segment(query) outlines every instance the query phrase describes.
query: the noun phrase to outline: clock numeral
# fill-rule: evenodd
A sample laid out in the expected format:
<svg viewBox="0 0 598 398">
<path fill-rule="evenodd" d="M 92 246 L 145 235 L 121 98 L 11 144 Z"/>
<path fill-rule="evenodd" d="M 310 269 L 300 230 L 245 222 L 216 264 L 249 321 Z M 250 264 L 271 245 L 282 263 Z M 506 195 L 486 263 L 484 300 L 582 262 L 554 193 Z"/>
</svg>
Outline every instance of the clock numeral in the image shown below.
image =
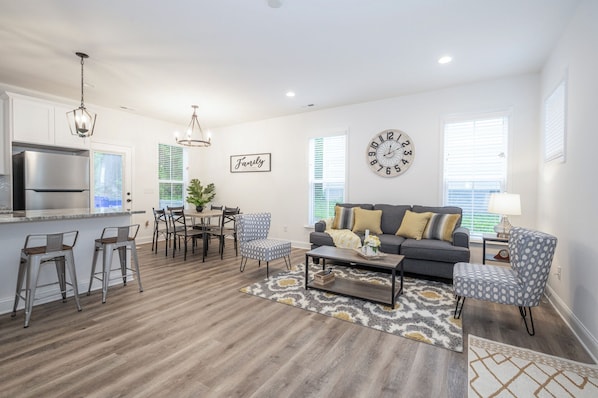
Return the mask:
<svg viewBox="0 0 598 398">
<path fill-rule="evenodd" d="M 368 156 L 376 156 L 376 152 L 372 151 L 369 151 L 368 154 Z"/>
<path fill-rule="evenodd" d="M 370 145 L 370 146 L 375 149 L 380 145 L 376 142 L 372 141 Z"/>
<path fill-rule="evenodd" d="M 379 162 L 375 159 L 374 159 L 371 161 L 370 162 L 371 165 L 374 165 Z"/>
<path fill-rule="evenodd" d="M 412 151 L 411 150 L 409 151 L 404 151 L 404 155 L 407 156 L 408 156 L 412 155 Z"/>
<path fill-rule="evenodd" d="M 401 147 L 405 147 L 409 145 L 410 145 L 410 144 L 409 140 L 407 140 L 401 144 L 403 146 Z"/>
<path fill-rule="evenodd" d="M 394 134 L 394 132 L 392 131 L 388 131 L 387 134 L 387 140 L 393 140 Z"/>
<path fill-rule="evenodd" d="M 389 175 L 391 174 L 391 169 L 392 168 L 388 167 L 386 169 L 386 174 Z"/>
<path fill-rule="evenodd" d="M 378 137 L 381 143 L 383 143 L 385 141 L 383 137 L 381 136 L 383 135 L 379 135 L 379 137 Z"/>
<path fill-rule="evenodd" d="M 385 167 L 381 165 L 380 166 L 377 171 L 379 172 L 380 171 Z"/>
<path fill-rule="evenodd" d="M 409 164 L 409 161 L 405 159 L 402 159 L 402 163 L 405 165 Z"/>
<path fill-rule="evenodd" d="M 401 167 L 399 165 L 395 165 L 394 167 L 397 173 L 400 173 L 401 171 Z"/>
</svg>

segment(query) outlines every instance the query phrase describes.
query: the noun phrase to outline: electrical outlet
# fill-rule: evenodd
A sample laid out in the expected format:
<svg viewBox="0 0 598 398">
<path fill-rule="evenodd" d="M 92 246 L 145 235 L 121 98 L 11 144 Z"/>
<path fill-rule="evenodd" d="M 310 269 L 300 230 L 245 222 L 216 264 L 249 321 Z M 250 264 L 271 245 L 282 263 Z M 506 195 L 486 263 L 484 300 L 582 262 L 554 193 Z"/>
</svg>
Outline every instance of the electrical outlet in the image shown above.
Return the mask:
<svg viewBox="0 0 598 398">
<path fill-rule="evenodd" d="M 556 271 L 555 274 L 556 275 L 558 280 L 561 280 L 562 269 L 561 266 L 558 266 Z"/>
</svg>

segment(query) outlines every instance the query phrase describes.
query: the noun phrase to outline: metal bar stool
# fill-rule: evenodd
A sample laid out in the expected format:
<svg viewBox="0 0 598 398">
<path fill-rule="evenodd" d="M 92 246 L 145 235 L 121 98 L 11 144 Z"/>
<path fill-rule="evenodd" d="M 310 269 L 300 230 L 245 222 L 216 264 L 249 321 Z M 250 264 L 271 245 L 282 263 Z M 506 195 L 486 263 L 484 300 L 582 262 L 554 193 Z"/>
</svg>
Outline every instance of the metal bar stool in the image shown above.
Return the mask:
<svg viewBox="0 0 598 398">
<path fill-rule="evenodd" d="M 143 292 L 139 268 L 135 239 L 139 229 L 139 224 L 119 227 L 104 227 L 101 237 L 95 240 L 95 248 L 92 263 L 90 281 L 87 296 L 91 294 L 92 285 L 94 278 L 102 281 L 102 303 L 106 302 L 107 291 L 110 279 L 110 272 L 117 269 L 112 269 L 112 259 L 114 250 L 118 250 L 121 274 L 124 286 L 127 286 L 127 269 L 136 273 L 139 287 L 139 292 Z M 99 251 L 103 251 L 103 264 L 101 272 L 95 272 L 97 259 Z M 135 268 L 127 267 L 127 250 L 130 250 L 132 259 Z"/>
<path fill-rule="evenodd" d="M 25 329 L 29 326 L 33 304 L 37 287 L 44 287 L 59 283 L 63 301 L 66 302 L 67 290 L 67 285 L 71 286 L 78 312 L 82 309 L 79 301 L 74 259 L 72 250 L 77 240 L 78 230 L 60 233 L 50 234 L 32 234 L 27 236 L 21 254 L 12 316 L 15 317 L 20 298 L 25 301 Z M 41 266 L 54 261 L 59 281 L 42 285 L 37 284 Z M 66 281 L 66 273 L 67 269 L 71 283 Z M 25 289 L 22 288 L 25 278 Z M 26 295 L 21 295 L 24 290 Z"/>
</svg>

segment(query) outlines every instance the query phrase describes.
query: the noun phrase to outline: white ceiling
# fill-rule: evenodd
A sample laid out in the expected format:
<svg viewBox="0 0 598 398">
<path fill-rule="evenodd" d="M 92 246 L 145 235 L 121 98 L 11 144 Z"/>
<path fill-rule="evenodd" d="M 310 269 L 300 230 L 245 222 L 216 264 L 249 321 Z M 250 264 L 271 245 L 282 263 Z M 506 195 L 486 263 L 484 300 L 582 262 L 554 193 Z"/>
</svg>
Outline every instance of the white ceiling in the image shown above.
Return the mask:
<svg viewBox="0 0 598 398">
<path fill-rule="evenodd" d="M 391 97 L 499 77 L 539 71 L 549 52 L 577 6 L 579 0 L 282 0 L 281 8 L 270 8 L 267 0 L 53 0 L 0 0 L 0 82 L 77 100 L 80 95 L 80 63 L 74 52 L 81 51 L 91 55 L 85 64 L 85 102 L 117 109 L 122 106 L 134 109 L 135 113 L 183 124 L 189 123 L 192 104 L 199 104 L 199 118 L 204 128 L 214 127 Z M 454 62 L 440 66 L 436 60 L 444 54 L 452 54 Z M 294 99 L 284 96 L 289 89 L 296 92 Z"/>
</svg>

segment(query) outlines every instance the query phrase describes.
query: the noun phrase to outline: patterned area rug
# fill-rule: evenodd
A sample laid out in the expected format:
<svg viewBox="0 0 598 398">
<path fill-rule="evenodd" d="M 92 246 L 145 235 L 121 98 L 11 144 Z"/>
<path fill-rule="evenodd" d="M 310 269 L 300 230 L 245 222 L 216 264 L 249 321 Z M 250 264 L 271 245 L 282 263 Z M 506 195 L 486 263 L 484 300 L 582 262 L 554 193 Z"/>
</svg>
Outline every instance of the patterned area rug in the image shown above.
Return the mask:
<svg viewBox="0 0 598 398">
<path fill-rule="evenodd" d="M 445 283 L 408 278 L 404 278 L 404 293 L 398 298 L 394 309 L 384 305 L 314 290 L 304 290 L 304 265 L 302 264 L 290 271 L 271 276 L 269 280 L 256 283 L 241 289 L 242 292 L 347 321 L 407 338 L 412 339 L 459 352 L 463 352 L 463 346 L 461 320 L 453 318 L 455 302 L 452 286 Z M 344 267 L 335 267 L 334 271 L 336 275 L 390 286 L 390 275 L 375 273 Z M 314 272 L 322 268 L 314 268 Z"/>
<path fill-rule="evenodd" d="M 594 397 L 598 397 L 598 367 L 544 354 L 537 352 L 500 343 L 469 335 L 468 344 L 468 397 Z"/>
</svg>

